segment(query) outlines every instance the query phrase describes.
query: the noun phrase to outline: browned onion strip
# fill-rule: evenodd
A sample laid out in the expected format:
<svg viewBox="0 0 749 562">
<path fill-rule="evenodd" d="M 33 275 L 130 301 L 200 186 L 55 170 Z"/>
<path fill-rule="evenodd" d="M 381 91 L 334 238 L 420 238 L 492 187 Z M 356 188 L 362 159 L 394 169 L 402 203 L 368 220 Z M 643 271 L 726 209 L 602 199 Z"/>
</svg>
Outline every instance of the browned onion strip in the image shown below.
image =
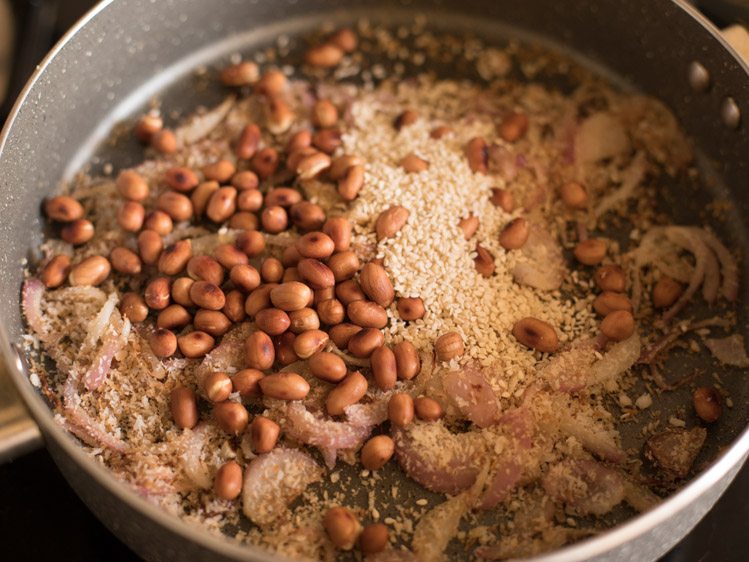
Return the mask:
<svg viewBox="0 0 749 562">
<path fill-rule="evenodd" d="M 226 117 L 233 106 L 235 101 L 234 96 L 228 96 L 224 101 L 210 110 L 200 115 L 196 115 L 183 125 L 179 127 L 175 130 L 175 135 L 178 141 L 188 145 L 192 144 L 208 136 Z"/>
</svg>

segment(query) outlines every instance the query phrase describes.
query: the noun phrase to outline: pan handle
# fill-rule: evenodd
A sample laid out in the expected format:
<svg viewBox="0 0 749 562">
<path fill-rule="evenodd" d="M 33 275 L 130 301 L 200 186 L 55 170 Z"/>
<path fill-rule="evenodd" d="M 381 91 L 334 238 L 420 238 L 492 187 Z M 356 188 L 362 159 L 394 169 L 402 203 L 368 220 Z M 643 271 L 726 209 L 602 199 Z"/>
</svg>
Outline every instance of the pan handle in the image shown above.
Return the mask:
<svg viewBox="0 0 749 562">
<path fill-rule="evenodd" d="M 5 365 L 0 360 L 0 464 L 10 461 L 42 446 L 42 437 L 38 427 L 28 413 L 7 373 Z"/>
</svg>

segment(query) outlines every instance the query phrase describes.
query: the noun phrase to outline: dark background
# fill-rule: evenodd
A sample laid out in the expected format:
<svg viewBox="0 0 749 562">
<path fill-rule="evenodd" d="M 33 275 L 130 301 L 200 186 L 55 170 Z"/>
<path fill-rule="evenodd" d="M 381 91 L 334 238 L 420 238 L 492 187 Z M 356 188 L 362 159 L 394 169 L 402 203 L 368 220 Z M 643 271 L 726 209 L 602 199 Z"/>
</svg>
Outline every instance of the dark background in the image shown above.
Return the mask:
<svg viewBox="0 0 749 562">
<path fill-rule="evenodd" d="M 137 561 L 137 557 L 104 527 L 87 509 L 65 482 L 46 451 L 40 450 L 0 467 L 0 560 L 15 561 L 60 559 L 84 562 L 106 560 L 112 562 Z M 749 468 L 745 468 L 713 510 L 682 543 L 660 562 L 728 562 L 749 560 L 749 472 Z M 0 101 L 0 123 L 4 120 L 14 98 L 37 63 L 66 29 L 70 27 L 94 2 L 90 0 L 11 0 L 16 19 L 17 38 L 13 72 L 8 99 Z M 701 7 L 721 25 L 744 18 L 739 12 L 749 13 L 749 0 L 711 0 Z"/>
</svg>

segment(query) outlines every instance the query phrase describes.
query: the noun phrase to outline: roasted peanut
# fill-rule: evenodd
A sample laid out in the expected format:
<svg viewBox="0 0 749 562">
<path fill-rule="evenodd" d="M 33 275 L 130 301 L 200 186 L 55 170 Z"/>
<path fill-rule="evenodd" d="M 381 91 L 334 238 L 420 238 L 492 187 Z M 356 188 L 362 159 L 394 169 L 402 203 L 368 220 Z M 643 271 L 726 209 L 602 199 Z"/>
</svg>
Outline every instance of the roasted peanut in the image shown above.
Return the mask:
<svg viewBox="0 0 749 562">
<path fill-rule="evenodd" d="M 339 130 L 330 128 L 332 129 L 325 129 L 315 132 L 312 137 L 312 145 L 327 155 L 332 155 L 342 144 L 341 134 Z M 329 159 L 325 168 L 329 168 L 330 164 L 330 160 Z"/>
<path fill-rule="evenodd" d="M 263 200 L 266 207 L 277 206 L 288 208 L 297 203 L 302 202 L 302 196 L 300 192 L 294 189 L 286 187 L 279 187 L 270 189 Z"/>
<path fill-rule="evenodd" d="M 476 271 L 480 275 L 486 278 L 490 277 L 494 274 L 496 266 L 495 265 L 494 258 L 491 253 L 478 243 L 476 246 L 476 258 L 474 258 L 474 262 Z"/>
<path fill-rule="evenodd" d="M 327 300 L 335 299 L 335 291 L 334 287 L 326 287 L 328 288 L 314 290 L 313 305 L 317 306 L 320 303 Z"/>
<path fill-rule="evenodd" d="M 266 308 L 259 311 L 255 316 L 255 323 L 259 329 L 271 336 L 279 335 L 287 330 L 290 324 L 290 320 L 288 314 L 282 310 L 275 308 Z"/>
<path fill-rule="evenodd" d="M 198 423 L 198 414 L 195 393 L 188 388 L 183 386 L 178 386 L 173 389 L 170 394 L 170 409 L 172 418 L 177 426 L 181 428 L 193 428 Z"/>
<path fill-rule="evenodd" d="M 498 133 L 503 140 L 513 143 L 521 139 L 527 132 L 529 124 L 529 120 L 527 114 L 514 112 L 511 113 L 503 119 L 498 128 Z"/>
<path fill-rule="evenodd" d="M 454 358 L 462 356 L 464 353 L 464 345 L 463 340 L 460 334 L 453 331 L 444 334 L 437 338 L 434 345 L 437 358 L 440 361 L 448 361 Z"/>
<path fill-rule="evenodd" d="M 376 303 L 370 301 L 358 300 L 350 303 L 347 307 L 347 314 L 351 322 L 364 328 L 384 328 L 387 324 L 388 320 L 386 310 Z"/>
<path fill-rule="evenodd" d="M 522 248 L 528 240 L 530 229 L 528 221 L 524 218 L 518 217 L 506 225 L 501 232 L 499 238 L 500 245 L 507 250 L 514 250 Z"/>
<path fill-rule="evenodd" d="M 288 331 L 273 338 L 276 357 L 276 361 L 282 365 L 287 366 L 300 360 L 294 349 L 294 343 L 296 339 L 296 335 Z"/>
<path fill-rule="evenodd" d="M 365 170 L 363 165 L 353 165 L 346 169 L 342 178 L 338 180 L 337 189 L 338 193 L 343 200 L 349 202 L 354 200 L 363 186 L 365 179 Z"/>
<path fill-rule="evenodd" d="M 358 38 L 354 31 L 349 28 L 343 28 L 330 35 L 328 42 L 335 45 L 345 52 L 349 53 L 354 51 L 357 47 L 358 43 Z"/>
<path fill-rule="evenodd" d="M 329 100 L 322 99 L 317 101 L 313 107 L 311 118 L 312 122 L 316 127 L 323 128 L 329 128 L 334 126 L 338 120 L 338 112 L 336 108 Z"/>
<path fill-rule="evenodd" d="M 282 279 L 282 283 L 293 282 L 301 282 L 303 281 L 296 267 L 289 267 L 284 270 L 284 273 Z M 312 302 L 308 303 L 311 305 L 314 300 L 313 296 Z"/>
<path fill-rule="evenodd" d="M 262 390 L 264 396 L 271 398 L 282 400 L 301 400 L 305 398 L 309 392 L 310 388 L 309 383 L 301 376 L 295 373 L 286 371 L 268 375 L 260 379 L 259 384 Z"/>
<path fill-rule="evenodd" d="M 154 134 L 151 140 L 151 145 L 154 149 L 162 154 L 174 154 L 178 147 L 176 136 L 172 130 L 164 129 Z"/>
<path fill-rule="evenodd" d="M 453 129 L 448 126 L 442 125 L 436 127 L 430 131 L 430 138 L 437 140 L 441 139 L 453 132 Z"/>
<path fill-rule="evenodd" d="M 140 256 L 143 262 L 148 265 L 153 265 L 157 263 L 163 248 L 163 242 L 161 237 L 154 230 L 143 230 L 138 236 L 137 243 Z"/>
<path fill-rule="evenodd" d="M 79 219 L 65 224 L 61 229 L 60 233 L 63 240 L 71 244 L 76 245 L 84 244 L 93 238 L 94 234 L 94 227 L 92 223 L 85 219 Z"/>
<path fill-rule="evenodd" d="M 243 231 L 238 234 L 235 242 L 236 246 L 250 258 L 255 257 L 261 254 L 265 248 L 265 239 L 262 233 L 258 231 Z"/>
<path fill-rule="evenodd" d="M 588 202 L 588 197 L 587 192 L 584 186 L 578 182 L 570 181 L 563 184 L 560 188 L 560 196 L 563 203 L 568 207 L 572 209 L 586 209 Z"/>
<path fill-rule="evenodd" d="M 272 289 L 278 286 L 277 284 L 267 284 L 259 286 L 249 294 L 245 302 L 245 311 L 250 317 L 254 317 L 258 311 L 271 306 L 270 293 Z"/>
<path fill-rule="evenodd" d="M 98 286 L 108 277 L 111 270 L 110 262 L 104 256 L 91 256 L 71 267 L 68 276 L 69 283 L 73 286 Z"/>
<path fill-rule="evenodd" d="M 245 265 L 249 263 L 248 256 L 233 244 L 229 243 L 225 243 L 217 246 L 213 251 L 213 255 L 218 262 L 225 268 L 229 270 L 238 265 Z"/>
<path fill-rule="evenodd" d="M 372 470 L 378 470 L 384 466 L 392 457 L 394 453 L 395 447 L 393 439 L 387 435 L 378 435 L 368 440 L 362 448 L 360 456 L 361 462 L 365 469 Z"/>
<path fill-rule="evenodd" d="M 181 336 L 177 337 L 178 346 L 183 355 L 188 358 L 196 358 L 203 357 L 213 349 L 215 342 L 214 338 L 208 334 L 201 331 L 197 330 Z"/>
<path fill-rule="evenodd" d="M 215 403 L 224 401 L 228 399 L 233 390 L 232 381 L 226 372 L 215 371 L 208 374 L 202 382 L 203 390 L 208 400 Z"/>
<path fill-rule="evenodd" d="M 339 283 L 335 288 L 335 296 L 346 306 L 355 301 L 360 300 L 366 300 L 366 296 L 361 289 L 357 281 L 350 279 Z"/>
<path fill-rule="evenodd" d="M 264 209 L 261 215 L 261 223 L 264 230 L 269 233 L 276 234 L 287 229 L 288 225 L 288 218 L 286 210 L 279 206 L 272 206 Z"/>
<path fill-rule="evenodd" d="M 244 400 L 261 396 L 261 390 L 258 382 L 265 376 L 262 371 L 255 369 L 242 369 L 234 374 L 231 378 L 233 392 L 238 392 Z"/>
<path fill-rule="evenodd" d="M 360 273 L 359 281 L 362 291 L 372 300 L 386 309 L 394 301 L 394 291 L 393 286 L 385 270 L 381 265 L 370 262 L 364 265 Z"/>
<path fill-rule="evenodd" d="M 376 235 L 378 241 L 387 238 L 393 238 L 405 225 L 410 215 L 410 211 L 402 206 L 396 205 L 380 213 L 376 221 L 375 226 Z"/>
<path fill-rule="evenodd" d="M 610 264 L 599 267 L 594 274 L 594 280 L 599 289 L 604 291 L 623 292 L 626 286 L 626 279 L 623 270 L 617 265 Z"/>
<path fill-rule="evenodd" d="M 398 313 L 402 320 L 411 321 L 423 318 L 425 311 L 423 300 L 418 297 L 403 297 L 398 300 L 397 307 Z"/>
<path fill-rule="evenodd" d="M 336 66 L 341 62 L 344 54 L 341 48 L 334 44 L 330 43 L 323 43 L 323 44 L 312 47 L 307 50 L 304 57 L 305 62 L 311 66 L 322 68 L 328 68 Z"/>
<path fill-rule="evenodd" d="M 249 415 L 245 407 L 240 403 L 228 401 L 216 403 L 213 407 L 213 416 L 218 426 L 227 433 L 237 436 L 242 434 L 248 425 L 249 419 Z"/>
<path fill-rule="evenodd" d="M 185 307 L 191 307 L 195 305 L 189 295 L 189 290 L 194 282 L 194 280 L 188 277 L 181 277 L 174 280 L 171 287 L 171 297 L 174 302 Z"/>
<path fill-rule="evenodd" d="M 198 176 L 189 168 L 185 167 L 174 167 L 167 170 L 164 178 L 167 185 L 173 190 L 184 193 L 189 192 L 196 188 L 198 186 L 199 182 Z"/>
<path fill-rule="evenodd" d="M 622 310 L 632 311 L 632 304 L 626 295 L 620 293 L 605 291 L 596 298 L 593 303 L 594 310 L 601 316 L 606 316 L 613 311 Z"/>
<path fill-rule="evenodd" d="M 333 240 L 327 235 L 319 231 L 315 231 L 302 235 L 296 242 L 296 249 L 302 257 L 320 259 L 325 259 L 331 256 L 335 248 Z"/>
<path fill-rule="evenodd" d="M 396 427 L 403 428 L 410 424 L 413 420 L 414 416 L 414 402 L 411 396 L 405 393 L 394 393 L 390 398 L 388 404 L 388 418 L 392 425 Z"/>
<path fill-rule="evenodd" d="M 279 156 L 276 150 L 268 146 L 257 151 L 251 159 L 251 166 L 253 171 L 257 174 L 260 179 L 266 179 L 275 173 L 279 164 Z"/>
<path fill-rule="evenodd" d="M 232 321 L 223 312 L 219 311 L 200 309 L 195 315 L 193 322 L 195 329 L 205 332 L 214 337 L 219 337 L 224 335 L 232 327 Z"/>
<path fill-rule="evenodd" d="M 703 386 L 696 389 L 693 394 L 693 404 L 695 411 L 700 419 L 707 423 L 714 423 L 721 417 L 722 411 L 722 401 L 720 396 L 714 387 Z"/>
<path fill-rule="evenodd" d="M 414 410 L 416 417 L 423 421 L 433 422 L 438 420 L 445 414 L 440 404 L 434 399 L 424 396 L 419 396 L 414 401 Z"/>
<path fill-rule="evenodd" d="M 315 152 L 309 151 L 310 153 L 302 157 L 299 161 L 295 169 L 296 172 L 301 180 L 307 180 L 312 179 L 330 167 L 331 161 L 329 155 L 322 152 Z"/>
<path fill-rule="evenodd" d="M 279 285 L 271 290 L 270 295 L 271 302 L 278 308 L 287 312 L 301 309 L 306 307 L 311 301 L 313 297 L 311 289 L 306 285 L 300 282 L 292 281 Z"/>
<path fill-rule="evenodd" d="M 326 220 L 322 226 L 322 231 L 334 242 L 334 251 L 340 253 L 347 251 L 350 247 L 352 235 L 352 226 L 349 220 L 344 217 L 331 217 Z"/>
<path fill-rule="evenodd" d="M 47 289 L 52 289 L 61 286 L 65 281 L 69 273 L 71 262 L 70 258 L 65 255 L 56 255 L 47 263 L 39 274 L 39 278 Z"/>
<path fill-rule="evenodd" d="M 246 317 L 246 313 L 244 308 L 245 302 L 245 297 L 243 293 L 237 290 L 233 290 L 226 293 L 226 301 L 222 311 L 225 316 L 233 323 L 238 323 L 244 321 Z"/>
<path fill-rule="evenodd" d="M 170 216 L 162 211 L 156 210 L 146 215 L 143 227 L 153 231 L 162 236 L 165 236 L 172 232 L 173 228 L 173 222 Z"/>
<path fill-rule="evenodd" d="M 188 311 L 182 306 L 178 304 L 171 304 L 158 313 L 156 324 L 158 328 L 165 328 L 171 330 L 177 328 L 182 328 L 191 322 L 192 317 Z"/>
<path fill-rule="evenodd" d="M 329 392 L 326 401 L 326 410 L 329 415 L 333 416 L 342 415 L 346 407 L 350 406 L 358 402 L 366 393 L 368 386 L 366 378 L 359 372 L 355 371 L 346 376 L 338 385 Z"/>
<path fill-rule="evenodd" d="M 222 290 L 215 284 L 204 281 L 197 281 L 190 286 L 190 298 L 196 306 L 210 310 L 221 310 L 226 302 L 226 296 Z"/>
<path fill-rule="evenodd" d="M 397 372 L 398 378 L 405 380 L 409 380 L 418 375 L 421 370 L 421 361 L 417 350 L 411 342 L 404 340 L 395 345 L 393 349 L 396 360 Z"/>
<path fill-rule="evenodd" d="M 193 208 L 191 200 L 183 194 L 172 191 L 168 191 L 161 194 L 157 200 L 157 207 L 169 215 L 174 221 L 179 222 L 189 220 L 193 215 Z"/>
<path fill-rule="evenodd" d="M 318 230 L 324 226 L 326 217 L 324 210 L 319 205 L 306 201 L 299 201 L 290 207 L 289 214 L 293 223 L 302 231 L 309 231 Z"/>
<path fill-rule="evenodd" d="M 271 452 L 276 444 L 280 434 L 280 426 L 271 419 L 261 415 L 255 417 L 250 427 L 250 432 L 253 451 L 258 454 L 263 454 Z"/>
<path fill-rule="evenodd" d="M 373 351 L 384 344 L 384 337 L 381 331 L 375 328 L 365 328 L 350 337 L 347 348 L 350 353 L 356 357 L 365 358 L 371 355 Z"/>
<path fill-rule="evenodd" d="M 247 124 L 243 129 L 235 145 L 234 150 L 235 155 L 240 159 L 247 160 L 251 159 L 256 154 L 261 136 L 260 128 L 255 124 Z"/>
<path fill-rule="evenodd" d="M 151 310 L 162 310 L 168 306 L 170 301 L 170 280 L 165 277 L 157 277 L 148 283 L 144 292 L 144 300 Z"/>
<path fill-rule="evenodd" d="M 220 72 L 220 80 L 225 86 L 234 87 L 248 86 L 253 84 L 259 80 L 259 67 L 254 61 L 242 61 L 226 67 Z"/>
<path fill-rule="evenodd" d="M 316 308 L 318 316 L 321 322 L 330 326 L 332 326 L 342 323 L 345 317 L 345 310 L 341 302 L 336 299 L 327 299 L 318 303 Z"/>
<path fill-rule="evenodd" d="M 134 292 L 127 292 L 121 297 L 119 309 L 123 315 L 127 317 L 132 323 L 139 323 L 145 320 L 148 314 L 148 308 L 142 296 Z"/>
<path fill-rule="evenodd" d="M 634 318 L 631 312 L 627 310 L 615 310 L 605 316 L 601 323 L 601 332 L 610 339 L 614 341 L 620 341 L 628 338 L 634 333 L 635 327 L 635 323 Z"/>
<path fill-rule="evenodd" d="M 320 323 L 317 313 L 312 308 L 304 308 L 296 311 L 290 312 L 288 316 L 290 320 L 290 330 L 296 334 L 309 330 L 315 330 L 319 329 Z"/>
<path fill-rule="evenodd" d="M 350 155 L 342 155 L 334 159 L 331 163 L 330 169 L 328 171 L 328 178 L 333 181 L 338 181 L 343 178 L 350 167 L 358 165 L 363 165 L 364 161 L 358 156 L 348 154 Z"/>
<path fill-rule="evenodd" d="M 266 257 L 261 264 L 260 274 L 264 282 L 277 283 L 283 279 L 284 267 L 279 259 L 271 257 Z"/>
<path fill-rule="evenodd" d="M 221 159 L 203 167 L 202 170 L 207 181 L 215 181 L 221 183 L 226 183 L 233 177 L 236 171 L 236 166 L 230 161 L 225 159 Z"/>
<path fill-rule="evenodd" d="M 121 229 L 130 232 L 138 232 L 143 226 L 143 222 L 146 215 L 146 211 L 141 204 L 136 201 L 125 201 L 117 212 L 117 224 L 119 224 Z"/>
<path fill-rule="evenodd" d="M 329 337 L 339 349 L 346 349 L 351 338 L 356 334 L 363 330 L 361 327 L 347 323 L 340 323 L 329 329 Z"/>
<path fill-rule="evenodd" d="M 187 273 L 193 280 L 200 281 L 205 281 L 214 285 L 220 286 L 224 280 L 224 270 L 217 260 L 209 256 L 203 255 L 191 257 L 187 263 L 186 268 Z"/>
<path fill-rule="evenodd" d="M 227 220 L 233 215 L 236 210 L 236 202 L 237 192 L 236 188 L 227 186 L 228 187 L 221 187 L 211 194 L 210 198 L 206 207 L 206 216 L 212 221 L 216 223 L 221 223 Z"/>
<path fill-rule="evenodd" d="M 245 344 L 245 356 L 246 364 L 251 368 L 260 370 L 264 370 L 268 369 L 272 366 L 275 359 L 275 352 L 272 340 L 267 334 L 258 330 L 250 334 Z"/>
<path fill-rule="evenodd" d="M 158 328 L 150 333 L 148 337 L 149 345 L 155 356 L 162 358 L 171 356 L 177 351 L 177 339 L 174 333 L 167 329 L 162 328 Z"/>
<path fill-rule="evenodd" d="M 314 289 L 321 289 L 335 286 L 335 277 L 333 271 L 325 264 L 318 260 L 310 258 L 304 258 L 298 263 L 297 267 L 300 277 L 310 286 Z"/>
<path fill-rule="evenodd" d="M 332 383 L 338 383 L 346 376 L 347 372 L 346 365 L 342 358 L 333 353 L 320 351 L 310 356 L 308 363 L 308 367 L 312 375 L 321 380 Z"/>
<path fill-rule="evenodd" d="M 589 239 L 579 242 L 575 247 L 573 251 L 575 258 L 581 263 L 585 265 L 595 265 L 601 262 L 606 255 L 607 247 L 606 243 L 604 240 L 596 238 L 589 238 Z"/>
<path fill-rule="evenodd" d="M 228 225 L 230 229 L 243 230 L 256 230 L 260 224 L 259 220 L 255 214 L 249 212 L 241 211 L 234 214 L 229 220 Z"/>
<path fill-rule="evenodd" d="M 683 291 L 683 286 L 671 278 L 663 274 L 653 287 L 652 294 L 653 307 L 658 308 L 664 308 L 669 307 L 675 303 L 681 295 Z"/>
<path fill-rule="evenodd" d="M 287 142 L 285 149 L 286 154 L 289 155 L 294 152 L 307 148 L 311 146 L 312 132 L 308 129 L 301 129 L 292 135 Z"/>
<path fill-rule="evenodd" d="M 220 466 L 215 475 L 213 489 L 216 496 L 224 500 L 233 500 L 237 498 L 241 492 L 243 479 L 241 466 L 235 461 L 231 460 Z"/>
<path fill-rule="evenodd" d="M 256 91 L 261 94 L 270 97 L 278 96 L 288 87 L 288 80 L 282 71 L 278 69 L 269 69 L 262 74 L 259 81 L 256 86 Z"/>
<path fill-rule="evenodd" d="M 176 275 L 184 269 L 192 256 L 192 245 L 190 239 L 181 240 L 166 248 L 161 253 L 158 260 L 158 270 L 167 275 Z"/>
<path fill-rule="evenodd" d="M 328 261 L 328 267 L 332 272 L 334 277 L 334 281 L 341 282 L 352 278 L 359 269 L 360 265 L 359 260 L 355 253 L 351 251 L 342 251 L 331 256 Z"/>
<path fill-rule="evenodd" d="M 232 267 L 229 275 L 230 279 L 236 288 L 247 293 L 251 292 L 259 286 L 261 282 L 260 274 L 258 272 L 252 265 L 246 264 L 240 264 Z"/>
<path fill-rule="evenodd" d="M 294 350 L 300 358 L 305 359 L 310 357 L 324 348 L 327 344 L 329 340 L 329 335 L 321 330 L 308 330 L 299 334 L 294 341 Z"/>
<path fill-rule="evenodd" d="M 471 214 L 467 217 L 462 219 L 458 222 L 458 227 L 462 230 L 464 238 L 468 240 L 473 237 L 477 230 L 480 222 L 477 216 Z"/>
<path fill-rule="evenodd" d="M 490 202 L 496 207 L 500 208 L 510 214 L 514 209 L 514 198 L 511 192 L 503 189 L 494 187 L 491 190 Z"/>
<path fill-rule="evenodd" d="M 249 190 L 256 190 L 259 184 L 259 180 L 256 174 L 248 169 L 235 174 L 231 179 L 231 185 L 240 191 Z"/>
<path fill-rule="evenodd" d="M 383 390 L 388 390 L 393 388 L 397 381 L 397 368 L 395 354 L 388 346 L 383 346 L 374 350 L 370 358 L 372 373 L 377 387 Z"/>
<path fill-rule="evenodd" d="M 361 525 L 355 515 L 347 508 L 338 506 L 330 509 L 326 512 L 323 518 L 323 525 L 327 535 L 331 541 L 337 548 L 347 551 L 352 549 L 356 542 L 361 531 Z"/>
<path fill-rule="evenodd" d="M 525 317 L 518 321 L 513 325 L 512 334 L 521 344 L 544 353 L 552 353 L 558 350 L 559 344 L 558 337 L 554 328 L 549 324 L 541 320 L 531 317 Z"/>
<path fill-rule="evenodd" d="M 387 526 L 382 523 L 374 523 L 364 527 L 359 537 L 359 548 L 363 554 L 375 554 L 383 551 L 387 547 L 389 539 L 389 534 Z"/>
<path fill-rule="evenodd" d="M 84 210 L 81 204 L 75 199 L 69 196 L 60 195 L 50 198 L 46 200 L 44 206 L 45 212 L 48 218 L 54 221 L 66 223 L 74 221 L 83 218 Z"/>
<path fill-rule="evenodd" d="M 473 137 L 467 144 L 465 150 L 465 154 L 469 164 L 470 169 L 475 173 L 487 174 L 488 168 L 488 147 L 486 141 L 480 137 Z"/>
<path fill-rule="evenodd" d="M 429 162 L 418 156 L 414 153 L 410 153 L 403 158 L 400 162 L 400 166 L 408 173 L 420 173 L 427 170 L 429 167 Z"/>
<path fill-rule="evenodd" d="M 395 129 L 399 131 L 405 127 L 409 126 L 415 123 L 418 119 L 419 115 L 415 110 L 411 109 L 406 109 L 398 115 L 395 119 L 393 124 Z"/>
<path fill-rule="evenodd" d="M 141 116 L 134 127 L 134 135 L 141 143 L 146 144 L 150 143 L 154 135 L 158 133 L 163 127 L 163 120 L 157 112 L 150 112 Z"/>
</svg>

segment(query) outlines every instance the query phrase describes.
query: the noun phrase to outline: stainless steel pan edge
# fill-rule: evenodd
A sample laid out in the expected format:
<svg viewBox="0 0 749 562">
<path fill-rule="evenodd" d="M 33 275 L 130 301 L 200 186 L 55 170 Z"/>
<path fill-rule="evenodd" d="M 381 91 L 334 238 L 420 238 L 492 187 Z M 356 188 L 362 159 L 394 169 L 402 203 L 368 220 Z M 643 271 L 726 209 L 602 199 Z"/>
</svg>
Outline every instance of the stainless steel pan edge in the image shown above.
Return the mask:
<svg viewBox="0 0 749 562">
<path fill-rule="evenodd" d="M 9 145 L 22 139 L 26 142 L 45 131 L 18 131 L 17 121 L 23 108 L 37 102 L 50 84 L 43 84 L 43 78 L 59 54 L 76 46 L 80 52 L 81 31 L 103 23 L 98 20 L 106 15 L 110 26 L 114 21 L 127 22 L 127 11 L 116 13 L 126 7 L 148 8 L 148 2 L 109 1 L 96 7 L 64 37 L 37 70 L 17 102 L 0 138 L 0 192 L 5 197 L 0 212 L 3 224 L 0 236 L 12 246 L 0 258 L 2 288 L 6 297 L 1 304 L 7 325 L 0 327 L 0 346 L 12 378 L 23 400 L 41 429 L 49 449 L 66 477 L 88 505 L 104 522 L 139 554 L 153 560 L 181 559 L 200 560 L 228 559 L 261 561 L 278 559 L 253 549 L 239 546 L 182 523 L 131 492 L 118 482 L 102 467 L 91 460 L 55 422 L 47 406 L 33 389 L 23 373 L 22 364 L 14 360 L 9 338 L 17 339 L 19 327 L 17 294 L 20 280 L 19 246 L 29 247 L 29 229 L 38 229 L 36 207 L 30 206 L 15 210 L 21 221 L 10 219 L 19 195 L 13 190 L 23 186 L 41 192 L 30 195 L 37 202 L 54 187 L 52 178 L 59 177 L 65 163 L 59 154 L 50 155 L 57 167 L 47 171 L 46 178 L 32 173 L 33 181 L 18 181 L 22 176 L 17 168 L 30 162 L 11 162 L 7 155 Z M 702 517 L 730 482 L 749 452 L 749 431 L 744 431 L 723 457 L 681 491 L 653 510 L 607 533 L 543 557 L 538 560 L 652 560 L 666 551 Z M 713 91 L 712 102 L 730 94 L 747 110 L 747 68 L 734 57 L 715 30 L 685 6 L 665 0 L 649 3 L 690 15 L 695 23 L 708 29 L 701 39 L 713 42 L 713 49 L 720 48 L 724 65 L 716 69 L 716 76 L 740 68 L 745 80 L 733 83 L 743 89 L 722 93 L 720 81 Z M 715 113 L 707 114 L 705 123 L 687 123 L 695 128 L 719 129 L 723 127 L 717 116 L 718 104 L 712 103 Z M 725 169 L 729 183 L 740 186 L 732 180 L 746 179 L 746 168 Z M 745 148 L 746 131 L 743 127 L 734 139 L 734 151 Z M 172 1 L 162 3 L 176 9 L 186 2 Z M 8 227 L 16 227 L 25 224 L 25 231 L 13 233 Z M 109 111 L 118 102 L 111 100 L 101 112 Z M 326 2 L 310 2 L 310 11 L 316 9 Z M 724 145 L 717 143 L 719 153 L 724 151 Z M 601 10 L 609 3 L 600 2 Z"/>
</svg>

